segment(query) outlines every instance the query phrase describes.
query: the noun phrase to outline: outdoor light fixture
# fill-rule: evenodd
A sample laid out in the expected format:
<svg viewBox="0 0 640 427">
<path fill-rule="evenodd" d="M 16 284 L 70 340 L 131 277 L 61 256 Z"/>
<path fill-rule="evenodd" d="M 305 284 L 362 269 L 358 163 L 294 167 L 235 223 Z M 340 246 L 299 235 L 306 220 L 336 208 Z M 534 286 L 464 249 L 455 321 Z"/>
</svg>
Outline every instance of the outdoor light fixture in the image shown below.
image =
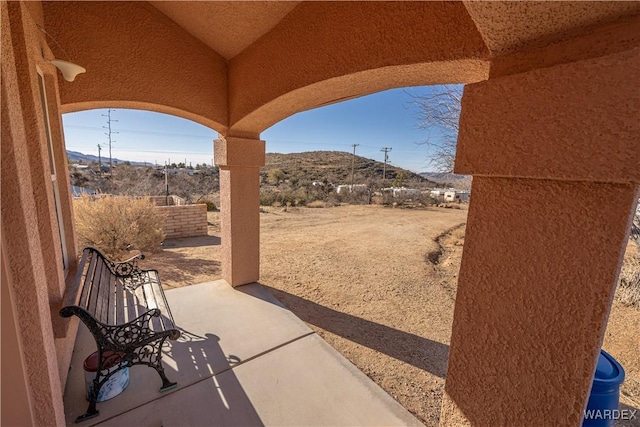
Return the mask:
<svg viewBox="0 0 640 427">
<path fill-rule="evenodd" d="M 44 59 L 52 64 L 60 70 L 64 79 L 69 82 L 73 82 L 78 74 L 85 73 L 86 69 L 81 66 L 71 62 L 54 58 L 52 59 L 47 59 L 44 50 L 42 50 L 42 54 Z M 44 28 L 37 24 L 35 25 L 53 41 L 68 58 L 69 56 L 65 49 L 57 42 L 53 36 L 47 32 Z"/>
<path fill-rule="evenodd" d="M 79 65 L 66 61 L 58 59 L 53 59 L 49 61 L 59 69 L 62 74 L 64 79 L 69 82 L 73 82 L 78 74 L 87 72 L 85 68 Z"/>
</svg>

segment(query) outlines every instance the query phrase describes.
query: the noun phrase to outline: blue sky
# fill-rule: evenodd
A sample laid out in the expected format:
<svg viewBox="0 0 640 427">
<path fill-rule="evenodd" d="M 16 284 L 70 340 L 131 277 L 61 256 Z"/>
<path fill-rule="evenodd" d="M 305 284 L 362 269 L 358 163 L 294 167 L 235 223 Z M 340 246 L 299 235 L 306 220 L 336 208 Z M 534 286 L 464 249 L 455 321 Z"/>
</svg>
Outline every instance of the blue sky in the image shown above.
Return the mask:
<svg viewBox="0 0 640 427">
<path fill-rule="evenodd" d="M 431 170 L 427 146 L 417 144 L 427 139 L 427 131 L 416 128 L 415 112 L 410 106 L 411 97 L 406 93 L 425 94 L 429 87 L 414 87 L 405 89 L 394 89 L 296 114 L 272 126 L 261 134 L 261 138 L 266 141 L 267 152 L 287 153 L 309 151 L 341 151 L 352 152 L 351 144 L 359 144 L 355 154 L 380 161 L 384 160 L 383 147 L 391 147 L 389 154 L 389 163 L 417 172 Z M 112 152 L 113 158 L 162 164 L 166 161 L 211 164 L 213 155 L 212 141 L 217 137 L 217 132 L 194 122 L 173 116 L 138 110 L 115 109 L 112 113 L 112 129 L 118 133 L 113 135 Z M 98 151 L 97 144 L 101 145 L 103 158 L 108 157 L 108 140 L 103 127 L 107 124 L 106 110 L 88 110 L 63 115 L 65 138 L 68 150 L 97 155 Z"/>
</svg>

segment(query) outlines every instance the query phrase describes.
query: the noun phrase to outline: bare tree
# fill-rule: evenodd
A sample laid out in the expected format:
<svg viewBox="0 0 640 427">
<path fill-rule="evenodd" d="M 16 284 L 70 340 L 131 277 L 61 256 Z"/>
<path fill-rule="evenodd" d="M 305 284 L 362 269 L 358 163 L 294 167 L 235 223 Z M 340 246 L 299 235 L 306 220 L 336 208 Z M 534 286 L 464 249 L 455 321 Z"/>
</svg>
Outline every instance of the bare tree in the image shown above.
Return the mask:
<svg viewBox="0 0 640 427">
<path fill-rule="evenodd" d="M 454 85 L 433 86 L 428 94 L 418 95 L 405 91 L 411 98 L 408 108 L 412 108 L 416 111 L 417 127 L 428 131 L 430 134 L 424 142 L 420 143 L 426 145 L 432 149 L 431 161 L 435 168 L 443 172 L 452 172 L 454 165 L 461 107 L 462 91 L 462 86 Z"/>
</svg>

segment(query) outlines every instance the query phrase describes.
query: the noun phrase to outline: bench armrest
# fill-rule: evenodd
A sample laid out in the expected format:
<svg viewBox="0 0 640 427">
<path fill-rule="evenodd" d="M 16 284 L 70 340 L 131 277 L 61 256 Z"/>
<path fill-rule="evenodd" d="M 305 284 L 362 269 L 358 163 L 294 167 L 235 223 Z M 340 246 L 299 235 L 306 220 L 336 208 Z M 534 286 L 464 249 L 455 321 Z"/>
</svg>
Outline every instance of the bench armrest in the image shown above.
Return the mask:
<svg viewBox="0 0 640 427">
<path fill-rule="evenodd" d="M 127 263 L 133 262 L 139 259 L 139 260 L 143 260 L 145 258 L 144 254 L 140 253 L 138 253 L 138 254 L 126 260 L 118 262 L 114 262 L 114 264 L 118 264 Z"/>
</svg>

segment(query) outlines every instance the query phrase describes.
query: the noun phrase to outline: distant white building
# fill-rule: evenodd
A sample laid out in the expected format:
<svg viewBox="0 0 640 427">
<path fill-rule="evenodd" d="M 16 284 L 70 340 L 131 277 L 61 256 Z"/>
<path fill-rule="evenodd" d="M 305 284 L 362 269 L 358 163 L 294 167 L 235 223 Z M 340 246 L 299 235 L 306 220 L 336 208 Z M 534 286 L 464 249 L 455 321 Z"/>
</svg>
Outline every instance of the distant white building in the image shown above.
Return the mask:
<svg viewBox="0 0 640 427">
<path fill-rule="evenodd" d="M 391 194 L 394 198 L 401 197 L 408 197 L 417 196 L 421 194 L 421 190 L 402 187 L 390 187 L 388 188 L 383 188 L 381 193 Z"/>
<path fill-rule="evenodd" d="M 416 189 L 401 187 L 397 188 L 393 188 L 393 197 L 409 197 L 416 196 L 421 194 L 420 190 Z"/>
<path fill-rule="evenodd" d="M 444 192 L 444 201 L 449 202 L 468 202 L 470 198 L 470 192 L 466 190 L 458 190 L 452 189 Z"/>
<path fill-rule="evenodd" d="M 89 167 L 88 165 L 80 164 L 79 164 L 75 163 L 77 164 L 72 164 L 70 165 L 72 168 L 81 170 L 88 169 Z"/>
<path fill-rule="evenodd" d="M 436 189 L 430 191 L 430 195 L 431 197 L 439 200 L 443 200 L 444 196 L 444 194 L 446 190 L 442 190 Z"/>
</svg>

